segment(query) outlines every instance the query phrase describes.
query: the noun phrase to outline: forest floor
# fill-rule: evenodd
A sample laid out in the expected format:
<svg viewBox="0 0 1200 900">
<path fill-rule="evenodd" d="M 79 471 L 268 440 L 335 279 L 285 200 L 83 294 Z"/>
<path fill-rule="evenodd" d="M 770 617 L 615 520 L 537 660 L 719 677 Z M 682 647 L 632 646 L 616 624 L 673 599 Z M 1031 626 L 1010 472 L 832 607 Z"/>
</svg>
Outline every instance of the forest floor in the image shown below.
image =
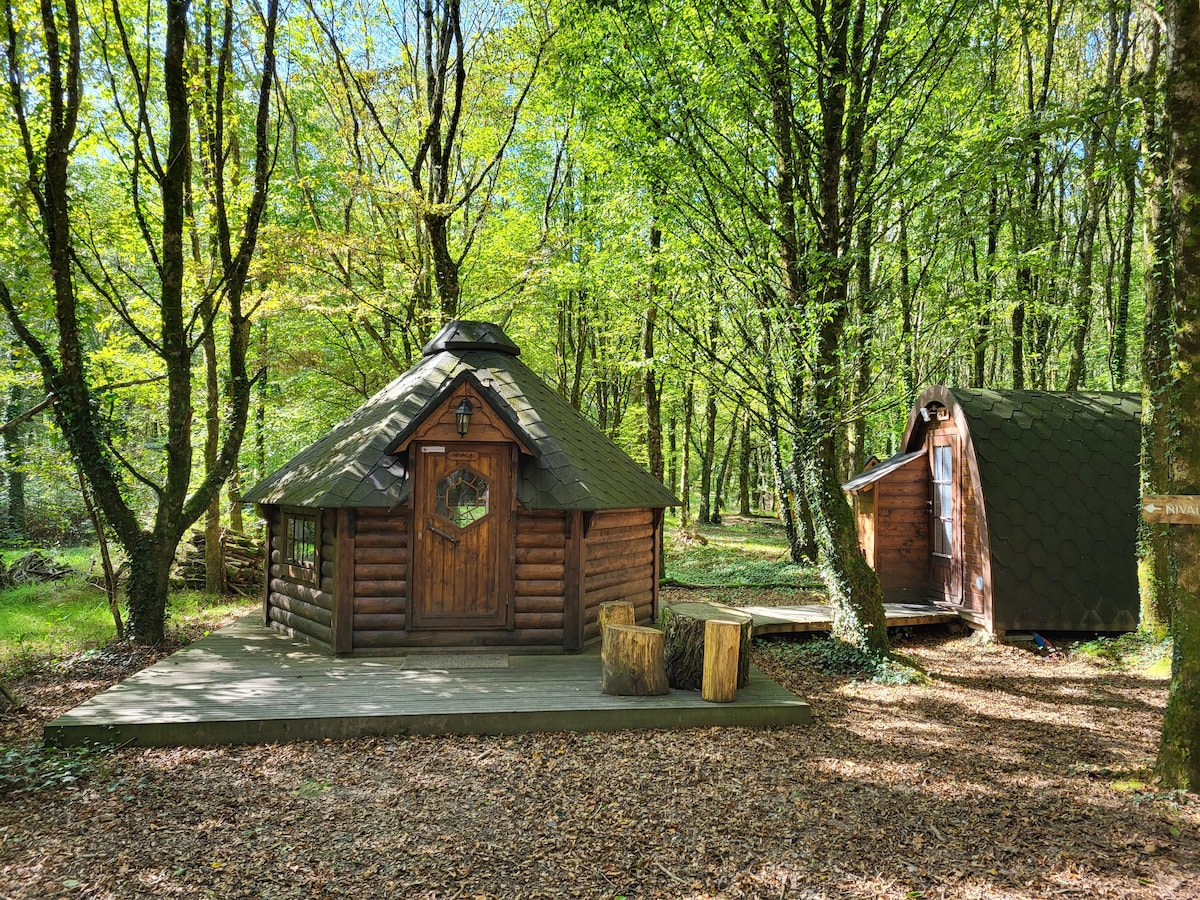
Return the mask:
<svg viewBox="0 0 1200 900">
<path fill-rule="evenodd" d="M 152 661 L 154 654 L 115 647 L 44 664 L 9 683 L 25 705 L 0 721 L 0 898 L 673 897 L 870 898 L 1200 898 L 1200 807 L 1195 795 L 1159 792 L 1148 775 L 1165 702 L 1165 680 L 1073 657 L 1049 659 L 1015 647 L 981 644 L 943 628 L 898 637 L 896 647 L 929 676 L 918 685 L 859 682 L 796 664 L 795 644 L 783 640 L 755 645 L 756 665 L 813 703 L 813 723 L 781 730 L 718 729 L 594 734 L 551 733 L 502 737 L 389 738 L 199 749 L 46 750 L 38 742 L 42 723 Z"/>
</svg>

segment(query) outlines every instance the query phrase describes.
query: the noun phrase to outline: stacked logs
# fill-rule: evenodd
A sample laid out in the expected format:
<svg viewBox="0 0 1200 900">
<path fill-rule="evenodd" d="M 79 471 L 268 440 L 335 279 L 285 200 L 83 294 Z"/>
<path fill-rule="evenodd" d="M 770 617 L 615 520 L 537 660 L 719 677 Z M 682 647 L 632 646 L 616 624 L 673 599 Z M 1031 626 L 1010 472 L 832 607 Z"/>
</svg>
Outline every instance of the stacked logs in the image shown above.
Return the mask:
<svg viewBox="0 0 1200 900">
<path fill-rule="evenodd" d="M 70 567 L 55 560 L 51 557 L 35 550 L 16 559 L 6 572 L 3 562 L 0 560 L 0 586 L 27 584 L 60 580 L 74 573 Z"/>
<path fill-rule="evenodd" d="M 262 593 L 264 553 L 261 542 L 224 528 L 219 532 L 225 571 L 225 593 L 230 596 L 250 597 Z M 205 533 L 198 529 L 192 531 L 180 546 L 177 554 L 173 577 L 189 590 L 206 590 Z"/>
</svg>

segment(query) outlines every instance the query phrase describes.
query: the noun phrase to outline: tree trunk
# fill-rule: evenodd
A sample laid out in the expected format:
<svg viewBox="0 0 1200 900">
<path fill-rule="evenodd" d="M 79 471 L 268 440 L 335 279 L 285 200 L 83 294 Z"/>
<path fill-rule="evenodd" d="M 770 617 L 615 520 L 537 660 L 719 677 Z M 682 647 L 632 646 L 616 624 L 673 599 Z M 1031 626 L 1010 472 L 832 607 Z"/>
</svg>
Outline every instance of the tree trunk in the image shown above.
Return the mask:
<svg viewBox="0 0 1200 900">
<path fill-rule="evenodd" d="M 657 629 L 643 626 L 617 624 L 607 626 L 602 636 L 602 693 L 618 696 L 652 696 L 669 694 L 665 665 L 663 633 Z"/>
<path fill-rule="evenodd" d="M 667 479 L 666 483 L 673 486 L 678 484 L 677 417 L 672 414 L 668 419 L 667 437 L 668 437 Z"/>
<path fill-rule="evenodd" d="M 700 690 L 703 682 L 703 674 L 706 616 L 711 615 L 711 607 L 703 603 L 679 603 L 664 608 L 660 615 L 659 624 L 664 634 L 665 658 L 667 677 L 671 687 L 689 690 Z M 749 681 L 749 661 L 752 637 L 752 616 L 731 609 L 727 618 L 738 623 L 740 630 L 738 670 L 736 681 L 737 687 L 746 687 Z"/>
<path fill-rule="evenodd" d="M 130 573 L 126 588 L 128 608 L 127 632 L 136 642 L 147 645 L 161 645 L 165 640 L 166 609 L 171 569 L 178 540 L 172 542 L 152 533 L 144 533 L 136 543 L 132 552 L 128 552 Z"/>
<path fill-rule="evenodd" d="M 1175 321 L 1172 409 L 1177 438 L 1170 471 L 1173 493 L 1200 494 L 1200 379 L 1195 376 L 1200 370 L 1200 5 L 1193 0 L 1166 0 L 1164 15 L 1168 51 L 1165 107 L 1169 137 L 1169 168 L 1175 231 L 1173 244 Z M 1200 786 L 1200 525 L 1173 525 L 1169 537 L 1170 557 L 1178 582 L 1172 610 L 1173 653 L 1171 682 L 1156 767 L 1164 786 L 1194 790 Z"/>
<path fill-rule="evenodd" d="M 1166 494 L 1170 489 L 1168 462 L 1170 455 L 1170 412 L 1167 406 L 1171 383 L 1174 295 L 1171 254 L 1170 199 L 1164 131 L 1158 109 L 1161 33 L 1156 19 L 1151 19 L 1148 58 L 1142 84 L 1144 143 L 1147 150 L 1147 182 L 1144 220 L 1147 268 L 1144 274 L 1144 301 L 1143 344 L 1141 360 L 1143 391 L 1140 477 L 1142 494 Z M 1168 538 L 1170 526 L 1139 520 L 1140 629 L 1160 637 L 1169 632 L 1174 580 L 1170 572 Z"/>
<path fill-rule="evenodd" d="M 3 432 L 4 469 L 6 474 L 8 502 L 5 514 L 0 520 L 0 538 L 24 539 L 27 534 L 27 518 L 25 492 L 25 454 L 24 435 L 25 425 L 14 425 Z M 5 420 L 11 422 L 20 415 L 24 397 L 24 387 L 19 383 L 14 383 L 10 389 Z"/>
<path fill-rule="evenodd" d="M 729 436 L 717 476 L 713 497 L 713 509 L 712 522 L 716 525 L 721 524 L 721 513 L 734 446 L 737 442 L 740 412 L 739 408 L 731 418 Z"/>
<path fill-rule="evenodd" d="M 853 349 L 855 368 L 851 384 L 849 404 L 854 413 L 847 432 L 847 478 L 862 470 L 866 460 L 867 433 L 866 398 L 870 392 L 873 377 L 872 352 L 878 304 L 872 280 L 873 216 L 867 210 L 856 228 L 856 241 L 857 247 L 855 265 L 855 319 L 857 325 Z M 875 149 L 873 144 L 867 155 L 866 168 L 869 172 L 875 165 Z"/>
<path fill-rule="evenodd" d="M 660 396 L 655 363 L 655 332 L 658 310 L 657 306 L 660 289 L 661 268 L 658 255 L 661 247 L 662 231 L 655 220 L 651 226 L 649 243 L 651 256 L 650 267 L 649 301 L 644 314 L 642 334 L 642 359 L 644 367 L 642 377 L 647 429 L 647 443 L 648 465 L 650 473 L 662 483 L 664 477 L 663 434 Z"/>
<path fill-rule="evenodd" d="M 241 499 L 241 468 L 236 468 L 229 478 L 227 491 L 230 528 L 234 533 L 244 534 L 244 526 Z"/>
<path fill-rule="evenodd" d="M 747 517 L 751 515 L 751 458 L 752 454 L 751 433 L 751 416 L 747 411 L 741 428 L 738 467 L 738 505 L 739 515 Z"/>
<path fill-rule="evenodd" d="M 220 397 L 215 338 L 213 330 L 211 301 L 206 299 L 202 306 L 201 314 L 208 323 L 202 335 L 202 344 L 205 372 L 205 438 L 203 451 L 206 473 L 216 469 L 220 440 Z M 208 505 L 205 515 L 205 592 L 211 596 L 222 596 L 225 592 L 225 567 L 220 537 L 221 523 L 221 496 L 218 490 Z"/>
<path fill-rule="evenodd" d="M 840 372 L 841 343 L 847 314 L 849 226 L 857 185 L 851 174 L 860 160 L 861 120 L 866 110 L 847 105 L 847 85 L 850 81 L 850 49 L 847 42 L 852 9 L 851 0 L 830 0 L 825 50 L 827 73 L 819 80 L 820 130 L 817 164 L 817 249 L 823 272 L 819 272 L 810 404 L 800 421 L 797 438 L 805 448 L 804 463 L 805 489 L 812 511 L 819 563 L 824 571 L 832 614 L 832 636 L 874 653 L 887 653 L 888 644 L 882 592 L 876 572 L 868 566 L 859 548 L 854 516 L 838 481 L 837 430 L 842 404 Z"/>
<path fill-rule="evenodd" d="M 706 392 L 703 451 L 701 461 L 701 492 L 698 519 L 700 525 L 713 525 L 712 506 L 713 472 L 715 463 L 716 447 L 716 429 L 717 407 L 714 386 L 709 385 Z"/>
<path fill-rule="evenodd" d="M 679 486 L 680 492 L 680 527 L 685 530 L 691 527 L 692 521 L 690 498 L 691 489 L 690 470 L 690 452 L 692 433 L 694 398 L 693 394 L 694 376 L 689 374 L 683 400 L 683 428 Z"/>
<path fill-rule="evenodd" d="M 76 471 L 81 496 L 93 526 L 101 559 L 102 572 L 107 603 L 114 622 L 115 633 L 118 640 L 124 640 L 125 631 L 118 598 L 119 587 L 116 572 L 113 565 L 102 517 L 91 498 L 83 471 L 77 467 Z"/>
</svg>

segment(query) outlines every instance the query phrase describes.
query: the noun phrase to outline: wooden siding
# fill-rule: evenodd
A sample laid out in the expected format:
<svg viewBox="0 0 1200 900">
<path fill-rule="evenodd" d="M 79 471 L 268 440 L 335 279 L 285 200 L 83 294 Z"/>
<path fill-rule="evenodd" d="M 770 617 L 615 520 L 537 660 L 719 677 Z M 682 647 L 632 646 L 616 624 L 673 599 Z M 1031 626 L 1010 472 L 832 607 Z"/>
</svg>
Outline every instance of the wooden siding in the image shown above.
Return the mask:
<svg viewBox="0 0 1200 900">
<path fill-rule="evenodd" d="M 516 511 L 515 516 L 515 529 L 513 642 L 524 644 L 562 644 L 564 640 L 566 581 L 567 518 L 569 514 L 561 511 Z"/>
<path fill-rule="evenodd" d="M 930 490 L 928 464 L 918 459 L 877 481 L 873 491 L 876 495 L 874 514 L 874 548 L 875 564 L 887 601 L 898 601 L 924 593 L 929 584 L 930 553 L 929 516 L 927 505 Z"/>
<path fill-rule="evenodd" d="M 384 509 L 357 509 L 353 551 L 353 644 L 354 648 L 403 646 L 405 640 L 404 633 L 407 625 L 408 523 L 407 508 L 392 512 Z"/>
<path fill-rule="evenodd" d="M 584 639 L 588 640 L 599 637 L 598 613 L 601 602 L 622 600 L 634 603 L 636 621 L 642 623 L 651 622 L 654 616 L 656 569 L 655 530 L 652 509 L 599 511 L 593 514 L 585 536 L 582 586 L 584 613 Z"/>
<path fill-rule="evenodd" d="M 876 484 L 866 489 L 854 494 L 854 502 L 856 518 L 856 527 L 860 549 L 868 565 L 877 570 L 878 566 L 876 542 L 875 511 L 875 502 L 878 491 Z"/>
<path fill-rule="evenodd" d="M 285 541 L 283 525 L 287 511 L 275 508 L 270 515 L 271 548 L 268 569 L 266 616 L 268 622 L 289 634 L 305 638 L 329 648 L 333 646 L 332 622 L 334 605 L 332 568 L 335 540 L 331 517 L 318 515 L 319 536 L 315 575 L 310 576 L 308 572 L 297 572 L 295 568 L 284 563 Z"/>
</svg>

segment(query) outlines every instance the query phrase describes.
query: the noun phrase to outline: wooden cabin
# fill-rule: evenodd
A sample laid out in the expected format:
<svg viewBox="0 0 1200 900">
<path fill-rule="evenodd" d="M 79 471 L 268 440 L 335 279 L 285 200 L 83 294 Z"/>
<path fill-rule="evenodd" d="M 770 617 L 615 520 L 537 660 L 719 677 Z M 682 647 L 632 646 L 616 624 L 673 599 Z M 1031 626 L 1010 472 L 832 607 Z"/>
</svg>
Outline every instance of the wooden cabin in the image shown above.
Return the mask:
<svg viewBox="0 0 1200 900">
<path fill-rule="evenodd" d="M 1002 391 L 934 386 L 924 392 L 911 412 L 900 453 L 863 471 L 843 487 L 853 496 L 861 549 L 879 576 L 888 602 L 927 598 L 951 606 L 969 625 L 1000 635 L 1010 630 L 1115 632 L 1136 630 L 1139 612 L 1136 554 L 1141 400 L 1137 394 L 1091 392 Z"/>
<path fill-rule="evenodd" d="M 657 618 L 660 539 L 664 507 L 677 504 L 674 496 L 517 359 L 520 351 L 497 324 L 455 320 L 424 346 L 422 360 L 296 457 L 243 495 L 243 501 L 257 503 L 267 523 L 269 553 L 263 604 L 264 622 L 340 654 L 397 651 L 412 647 L 492 645 L 553 647 L 572 652 L 598 636 L 599 603 L 624 599 L 633 603 L 638 623 Z"/>
</svg>

